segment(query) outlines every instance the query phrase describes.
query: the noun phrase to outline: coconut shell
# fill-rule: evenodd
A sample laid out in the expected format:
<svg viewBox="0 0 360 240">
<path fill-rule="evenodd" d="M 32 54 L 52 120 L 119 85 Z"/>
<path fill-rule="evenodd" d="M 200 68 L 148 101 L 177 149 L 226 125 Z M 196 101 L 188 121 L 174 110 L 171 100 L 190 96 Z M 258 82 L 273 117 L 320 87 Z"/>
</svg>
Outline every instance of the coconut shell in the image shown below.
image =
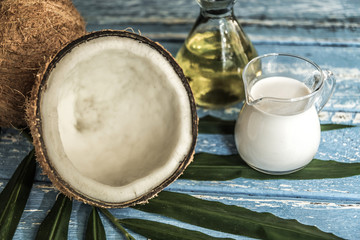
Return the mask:
<svg viewBox="0 0 360 240">
<path fill-rule="evenodd" d="M 0 3 L 0 127 L 16 127 L 18 128 L 26 126 L 24 105 L 34 83 L 38 71 L 43 68 L 45 63 L 69 42 L 85 34 L 85 23 L 80 14 L 69 0 L 2 0 Z"/>
<path fill-rule="evenodd" d="M 168 51 L 159 44 L 143 36 L 125 31 L 109 30 L 94 32 L 81 37 L 70 43 L 57 54 L 51 61 L 47 63 L 44 72 L 38 74 L 26 109 L 27 122 L 30 128 L 34 146 L 36 151 L 37 159 L 43 171 L 49 178 L 55 187 L 65 195 L 72 199 L 72 198 L 94 206 L 106 208 L 122 208 L 145 203 L 150 199 L 154 197 L 166 187 L 176 180 L 193 160 L 198 132 L 198 119 L 196 111 L 196 107 L 192 92 L 187 80 L 181 68 Z M 176 170 L 160 184 L 147 193 L 125 202 L 104 202 L 83 194 L 78 190 L 71 186 L 71 183 L 65 181 L 52 164 L 52 160 L 47 152 L 47 147 L 43 137 L 43 125 L 41 105 L 42 97 L 47 88 L 49 77 L 52 71 L 67 53 L 71 52 L 74 48 L 87 41 L 105 36 L 113 36 L 123 38 L 129 38 L 148 45 L 162 55 L 170 64 L 181 80 L 189 99 L 191 114 L 191 131 L 192 139 L 190 143 L 189 151 L 179 164 Z"/>
</svg>

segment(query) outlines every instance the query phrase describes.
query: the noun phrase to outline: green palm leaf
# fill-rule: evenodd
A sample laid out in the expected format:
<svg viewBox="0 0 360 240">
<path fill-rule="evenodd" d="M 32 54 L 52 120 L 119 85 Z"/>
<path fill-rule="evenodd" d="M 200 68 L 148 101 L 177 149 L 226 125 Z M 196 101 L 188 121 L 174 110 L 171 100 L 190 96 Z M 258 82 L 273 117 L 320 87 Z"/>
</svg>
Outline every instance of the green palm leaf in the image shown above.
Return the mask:
<svg viewBox="0 0 360 240">
<path fill-rule="evenodd" d="M 360 163 L 343 163 L 331 160 L 329 161 L 315 159 L 303 169 L 294 173 L 286 175 L 269 175 L 261 173 L 252 169 L 243 161 L 239 155 L 218 155 L 206 153 L 197 153 L 195 155 L 193 163 L 188 166 L 181 178 L 195 180 L 205 180 L 209 181 L 213 180 L 222 181 L 234 179 L 239 177 L 263 180 L 276 179 L 284 179 L 295 180 L 335 178 L 339 178 L 348 177 L 360 174 Z"/>
<path fill-rule="evenodd" d="M 103 224 L 99 216 L 97 209 L 94 207 L 92 207 L 92 210 L 88 220 L 86 231 L 85 239 L 90 240 L 105 240 L 106 238 L 106 236 Z"/>
<path fill-rule="evenodd" d="M 323 232 L 313 226 L 304 225 L 294 220 L 281 219 L 269 213 L 259 213 L 243 208 L 195 198 L 188 195 L 163 191 L 158 198 L 151 200 L 149 204 L 133 207 L 139 210 L 155 213 L 194 225 L 218 231 L 239 235 L 265 239 L 338 239 L 335 235 Z M 334 161 L 325 161 L 314 159 L 305 169 L 289 175 L 279 176 L 273 176 L 260 173 L 249 168 L 238 155 L 223 156 L 204 153 L 195 154 L 195 160 L 188 168 L 182 178 L 198 180 L 227 180 L 242 177 L 256 179 L 318 179 L 348 177 L 360 174 L 360 163 L 341 163 Z M 11 239 L 14 234 L 26 204 L 33 182 L 36 166 L 33 149 L 21 163 L 0 195 L 0 239 Z M 122 225 L 144 236 L 154 239 L 217 239 L 199 232 L 181 228 L 163 223 L 139 219 L 116 219 L 107 209 L 100 209 L 123 234 L 128 239 L 134 239 L 122 226 Z M 72 201 L 60 193 L 53 207 L 40 226 L 37 234 L 36 239 L 67 239 L 69 223 L 72 207 Z M 199 132 L 207 133 L 233 134 L 235 121 L 226 121 L 211 117 L 205 117 L 200 120 Z M 86 239 L 105 239 L 106 237 L 103 225 L 96 209 L 94 207 L 87 223 Z M 327 124 L 321 126 L 322 131 L 353 127 L 349 125 Z"/>
<path fill-rule="evenodd" d="M 120 223 L 107 209 L 101 208 L 100 209 L 101 211 L 113 224 L 122 234 L 127 240 L 135 240 L 135 238 L 130 235 L 123 227 Z"/>
<path fill-rule="evenodd" d="M 36 240 L 43 240 L 47 239 L 58 240 L 62 240 L 67 239 L 68 233 L 68 229 L 72 208 L 72 201 L 63 194 L 59 194 L 54 205 L 41 224 L 37 233 Z"/>
<path fill-rule="evenodd" d="M 158 222 L 140 219 L 118 219 L 118 221 L 126 227 L 139 234 L 146 237 L 147 239 L 166 240 L 195 240 L 193 239 L 200 240 L 230 240 L 230 238 L 218 238 L 207 235 L 200 232 L 186 229 L 167 224 Z"/>
<path fill-rule="evenodd" d="M 323 232 L 315 227 L 302 224 L 295 220 L 291 220 L 283 219 L 269 213 L 260 213 L 254 212 L 245 208 L 223 204 L 223 203 L 198 199 L 194 197 L 185 194 L 162 191 L 158 197 L 151 200 L 148 204 L 135 206 L 134 208 L 147 212 L 159 214 L 185 222 L 194 225 L 210 229 L 238 235 L 241 235 L 255 238 L 266 239 L 288 240 L 307 239 L 307 240 L 316 239 L 341 239 L 332 234 Z"/>
<path fill-rule="evenodd" d="M 322 124 L 321 127 L 321 131 L 327 131 L 339 129 L 348 128 L 357 127 L 353 125 L 336 124 Z"/>
<path fill-rule="evenodd" d="M 210 116 L 206 116 L 201 118 L 200 117 L 198 129 L 199 133 L 219 134 L 233 134 L 236 121 L 232 120 L 224 120 L 214 117 Z"/>
<path fill-rule="evenodd" d="M 36 163 L 33 149 L 24 159 L 18 167 L 9 181 L 3 190 L 0 195 L 0 239 L 10 239 L 13 237 L 29 196 L 33 183 L 36 167 Z"/>
</svg>

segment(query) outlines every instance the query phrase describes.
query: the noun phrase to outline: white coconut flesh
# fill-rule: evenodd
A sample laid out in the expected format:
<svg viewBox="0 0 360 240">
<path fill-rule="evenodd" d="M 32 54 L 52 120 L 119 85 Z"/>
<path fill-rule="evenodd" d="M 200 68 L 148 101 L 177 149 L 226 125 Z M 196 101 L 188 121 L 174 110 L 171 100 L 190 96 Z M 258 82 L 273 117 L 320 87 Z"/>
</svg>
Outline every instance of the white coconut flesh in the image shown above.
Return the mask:
<svg viewBox="0 0 360 240">
<path fill-rule="evenodd" d="M 132 39 L 109 36 L 82 43 L 61 59 L 50 73 L 40 104 L 42 124 L 42 135 L 49 160 L 61 178 L 79 192 L 96 200 L 108 202 L 126 202 L 145 194 L 161 184 L 174 173 L 191 149 L 193 140 L 192 127 L 192 115 L 188 94 L 179 77 L 166 59 L 158 52 L 147 45 Z"/>
</svg>

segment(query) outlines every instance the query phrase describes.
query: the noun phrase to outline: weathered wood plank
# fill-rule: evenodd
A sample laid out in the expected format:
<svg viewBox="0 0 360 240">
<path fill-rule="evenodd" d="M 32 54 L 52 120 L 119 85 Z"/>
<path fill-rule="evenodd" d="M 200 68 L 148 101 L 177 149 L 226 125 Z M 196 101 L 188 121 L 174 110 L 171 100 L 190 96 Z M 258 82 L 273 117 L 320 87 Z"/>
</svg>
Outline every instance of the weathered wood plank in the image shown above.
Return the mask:
<svg viewBox="0 0 360 240">
<path fill-rule="evenodd" d="M 199 191 L 204 192 L 213 192 L 246 194 L 260 196 L 277 196 L 285 198 L 292 198 L 290 197 L 303 198 L 338 199 L 360 201 L 360 175 L 352 177 L 344 178 L 336 178 L 312 180 L 286 180 L 282 179 L 276 180 L 256 180 L 244 178 L 240 178 L 229 181 L 195 181 L 179 180 L 172 184 L 170 188 L 177 191 L 185 191 L 190 188 L 195 192 Z M 360 141 L 359 137 L 360 131 L 360 127 L 345 129 L 323 132 L 320 146 L 315 158 L 326 160 L 333 160 L 350 163 L 360 162 Z M 222 155 L 237 154 L 234 140 L 232 135 L 200 134 L 197 143 L 196 152 L 207 152 Z"/>
<path fill-rule="evenodd" d="M 325 108 L 320 118 L 324 122 L 344 123 L 360 125 L 360 72 L 359 68 L 360 56 L 360 2 L 356 0 L 343 1 L 330 0 L 325 3 L 308 0 L 273 0 L 269 1 L 257 0 L 251 1 L 239 0 L 235 7 L 235 14 L 254 43 L 259 53 L 284 52 L 305 56 L 316 62 L 322 67 L 332 70 L 337 77 L 338 82 L 335 94 Z M 272 180 L 264 181 L 240 178 L 231 181 L 217 182 L 204 182 L 179 180 L 166 189 L 193 194 L 197 197 L 245 207 L 254 211 L 272 213 L 282 218 L 295 219 L 304 224 L 315 225 L 324 231 L 331 232 L 346 239 L 360 239 L 360 175 L 348 178 L 313 180 Z M 74 0 L 75 4 L 88 22 L 88 30 L 92 31 L 106 28 L 117 29 L 133 28 L 136 33 L 139 29 L 142 34 L 161 42 L 174 56 L 178 50 L 199 13 L 195 0 L 168 1 L 164 0 L 102 1 L 88 0 Z M 36 180 L 23 216 L 14 239 L 33 239 L 40 223 L 54 203 L 57 192 L 45 177 L 41 175 L 38 167 Z M 331 159 L 347 163 L 360 162 L 360 127 L 352 129 L 344 129 L 323 133 L 320 147 L 316 157 L 324 160 Z M 15 130 L 1 128 L 0 137 L 0 192 L 20 162 L 33 146 Z M 236 153 L 233 137 L 229 135 L 212 135 L 200 134 L 196 150 L 220 154 L 232 154 Z M 196 227 L 156 215 L 148 214 L 131 209 L 111 210 L 118 218 L 137 217 L 172 224 L 191 229 L 202 231 L 213 236 L 229 237 L 233 236 Z M 90 207 L 75 201 L 69 229 L 69 239 L 82 239 Z M 199 110 L 200 116 L 209 114 L 235 120 L 241 106 L 240 104 L 229 109 L 218 111 L 210 111 Z M 120 239 L 118 232 L 103 218 L 108 239 Z M 234 239 L 246 239 L 241 236 Z M 139 239 L 144 239 L 139 236 L 135 235 Z"/>
<path fill-rule="evenodd" d="M 197 182 L 180 180 L 171 185 L 171 189 L 179 191 L 190 191 L 215 192 L 220 190 L 226 193 L 236 192 L 240 194 L 244 194 L 281 196 L 285 198 L 294 197 L 304 198 L 315 197 L 326 199 L 351 199 L 360 201 L 360 175 L 352 177 L 335 179 L 301 180 L 270 180 L 266 181 L 241 178 L 235 179 L 231 181 L 218 182 L 204 181 Z M 358 137 L 360 134 L 360 127 L 355 128 L 335 130 L 322 133 L 321 143 L 315 158 L 326 160 L 333 160 L 347 163 L 360 162 L 360 140 Z M 229 135 L 200 134 L 197 141 L 196 152 L 206 152 L 223 155 L 237 154 L 233 136 Z M 1 174 L 5 179 L 9 179 L 17 166 L 10 158 L 2 165 L 8 166 L 5 172 L 1 168 Z M 37 175 L 35 180 L 48 184 L 48 180 L 43 176 Z"/>
<path fill-rule="evenodd" d="M 349 239 L 355 239 L 360 233 L 359 221 L 355 221 L 360 213 L 360 188 L 360 176 L 350 178 L 300 181 L 279 180 L 264 181 L 238 178 L 232 181 L 218 182 L 203 182 L 179 180 L 170 186 L 167 190 L 196 193 L 200 197 L 245 207 L 255 211 L 264 212 L 270 212 L 280 217 L 291 219 L 296 219 L 304 224 L 315 225 L 324 231 L 329 231 L 339 236 Z M 22 239 L 34 235 L 40 223 L 54 202 L 57 192 L 49 183 L 36 182 L 33 189 L 23 217 L 14 239 Z M 359 162 L 359 134 L 360 128 L 352 128 L 323 133 L 323 140 L 317 157 L 332 158 L 346 162 Z M 201 134 L 198 141 L 197 151 L 203 151 L 227 154 L 236 153 L 232 136 L 211 135 Z M 89 212 L 89 207 L 75 201 L 70 227 L 69 239 L 82 239 L 87 217 Z M 139 217 L 178 225 L 195 230 L 204 230 L 185 224 L 158 216 L 143 214 L 130 209 L 125 210 L 113 210 L 114 214 L 119 217 Z M 119 236 L 108 222 L 106 227 L 109 239 L 115 239 Z M 7 181 L 0 181 L 0 191 L 5 185 Z M 220 235 L 216 232 L 205 231 L 209 234 Z M 345 229 L 352 229 L 351 232 Z"/>
<path fill-rule="evenodd" d="M 14 166 L 18 166 L 24 157 L 29 153 L 32 148 L 31 144 L 21 135 L 19 131 L 13 129 L 9 129 L 1 128 L 0 133 L 0 179 L 9 179 L 9 178 L 15 170 L 17 168 Z"/>
<path fill-rule="evenodd" d="M 12 175 L 25 156 L 28 154 L 33 147 L 32 143 L 31 143 L 21 134 L 19 130 L 12 129 L 6 128 L 1 128 L 0 133 L 0 180 L 6 180 L 10 179 Z M 41 181 L 49 181 L 46 176 L 42 175 L 39 167 L 38 167 L 35 175 L 35 179 Z"/>
<path fill-rule="evenodd" d="M 342 1 L 336 0 L 328 0 L 326 3 L 309 0 L 300 0 L 295 2 L 291 0 L 273 0 L 269 1 L 255 0 L 250 1 L 242 0 L 238 0 L 234 8 L 235 15 L 245 19 L 252 19 L 266 21 L 283 21 L 283 24 L 290 25 L 292 20 L 294 25 L 300 25 L 304 22 L 311 26 L 314 21 L 324 25 L 335 26 L 344 26 L 354 24 L 354 26 L 358 26 L 360 18 L 357 10 L 359 9 L 360 3 L 355 0 Z M 80 0 L 74 0 L 74 4 L 85 17 L 88 22 L 95 23 L 109 23 L 130 22 L 147 23 L 151 22 L 172 24 L 182 22 L 191 22 L 198 16 L 199 8 L 195 0 L 184 0 L 172 1 L 170 5 L 167 0 L 141 0 L 123 1 L 119 0 L 113 1 L 105 1 L 99 2 L 95 0 L 90 0 L 86 1 Z"/>
<path fill-rule="evenodd" d="M 200 192 L 194 193 L 190 190 L 188 193 L 196 197 L 203 199 L 221 202 L 226 204 L 244 207 L 257 212 L 268 212 L 285 219 L 295 219 L 303 224 L 317 226 L 321 231 L 329 232 L 346 239 L 357 239 L 360 235 L 360 221 L 358 221 L 360 214 L 360 205 L 358 201 L 344 200 L 333 200 L 310 198 L 306 199 L 292 198 L 284 198 L 276 196 L 252 196 L 248 194 L 230 193 L 218 193 Z M 27 239 L 33 239 L 40 224 L 54 203 L 58 192 L 48 185 L 36 183 L 33 188 L 28 202 L 13 240 Z M 146 213 L 129 208 L 125 209 L 114 209 L 110 210 L 112 214 L 118 218 L 138 218 L 167 223 L 193 230 L 201 231 L 212 236 L 223 237 L 232 237 L 235 239 L 248 239 L 246 238 L 222 233 L 194 226 L 164 217 L 160 215 Z M 68 239 L 83 239 L 88 216 L 91 209 L 90 207 L 74 200 L 72 213 L 69 228 Z M 121 239 L 120 235 L 108 221 L 102 217 L 108 239 Z M 138 239 L 145 239 L 135 234 Z"/>
<path fill-rule="evenodd" d="M 359 29 L 353 29 L 345 28 L 341 29 L 317 28 L 286 27 L 278 26 L 274 27 L 268 26 L 259 26 L 244 24 L 242 24 L 245 31 L 253 42 L 265 43 L 306 45 L 324 45 L 347 46 L 355 46 L 359 47 L 360 44 Z M 180 24 L 176 25 L 158 24 L 136 24 L 132 23 L 110 24 L 89 24 L 87 26 L 87 31 L 93 31 L 105 29 L 115 29 L 120 30 L 131 29 L 138 33 L 153 39 L 161 39 L 184 40 L 187 36 L 192 27 L 192 24 Z"/>
<path fill-rule="evenodd" d="M 234 8 L 234 12 L 238 19 L 252 39 L 258 41 L 291 41 L 301 39 L 305 41 L 327 41 L 354 44 L 359 42 L 360 21 L 357 11 L 360 7 L 360 3 L 356 0 L 346 1 L 330 0 L 325 3 L 308 0 L 294 1 L 289 0 L 255 1 L 239 0 Z M 104 1 L 100 2 L 75 0 L 75 4 L 87 22 L 89 31 L 107 28 L 116 29 L 124 29 L 131 26 L 135 31 L 139 30 L 155 38 L 163 37 L 181 39 L 185 38 L 199 13 L 199 8 L 195 0 L 172 1 L 170 5 L 167 0 L 151 1 L 136 0 L 132 1 L 122 1 L 118 0 L 111 3 Z"/>
</svg>

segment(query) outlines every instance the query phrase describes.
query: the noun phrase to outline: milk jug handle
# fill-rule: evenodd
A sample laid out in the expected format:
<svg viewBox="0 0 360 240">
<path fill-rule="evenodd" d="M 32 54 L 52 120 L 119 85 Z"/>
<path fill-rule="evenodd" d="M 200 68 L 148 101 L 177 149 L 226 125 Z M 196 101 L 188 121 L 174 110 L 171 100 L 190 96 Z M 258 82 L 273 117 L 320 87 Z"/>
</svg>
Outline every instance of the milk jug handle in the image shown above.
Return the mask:
<svg viewBox="0 0 360 240">
<path fill-rule="evenodd" d="M 325 76 L 323 86 L 320 90 L 318 98 L 315 103 L 318 114 L 321 111 L 332 95 L 335 89 L 336 81 L 334 75 L 331 71 L 327 70 L 323 70 L 324 76 Z"/>
</svg>

